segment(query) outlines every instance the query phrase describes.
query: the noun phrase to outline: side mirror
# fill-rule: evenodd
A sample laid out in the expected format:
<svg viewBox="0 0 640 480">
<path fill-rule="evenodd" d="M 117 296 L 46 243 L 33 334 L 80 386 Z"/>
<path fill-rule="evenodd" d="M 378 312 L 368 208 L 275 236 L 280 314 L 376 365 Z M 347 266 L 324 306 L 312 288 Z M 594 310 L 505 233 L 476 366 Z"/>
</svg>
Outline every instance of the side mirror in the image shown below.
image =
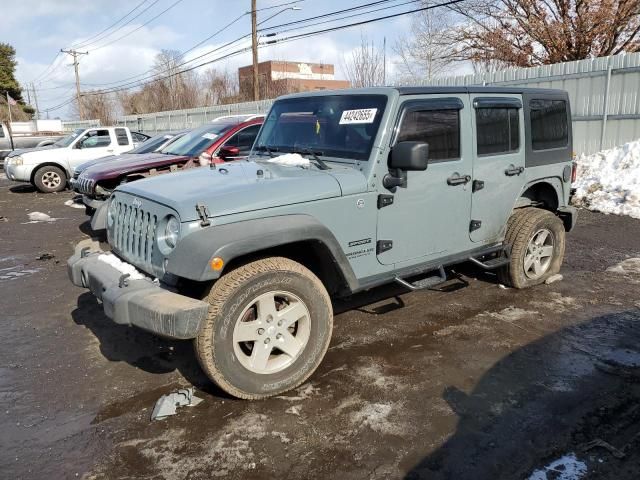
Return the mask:
<svg viewBox="0 0 640 480">
<path fill-rule="evenodd" d="M 383 179 L 383 186 L 394 191 L 396 187 L 407 187 L 407 171 L 423 171 L 427 169 L 428 165 L 428 156 L 429 148 L 428 143 L 411 141 L 404 141 L 396 144 L 391 151 L 389 166 L 391 173 L 387 174 Z"/>
<path fill-rule="evenodd" d="M 83 147 L 83 141 L 81 140 L 76 143 L 74 148 L 78 149 L 82 149 Z"/>
<path fill-rule="evenodd" d="M 225 159 L 225 160 L 229 158 L 238 157 L 240 154 L 240 150 L 238 147 L 232 146 L 223 146 L 219 151 L 218 155 L 220 159 Z"/>
<path fill-rule="evenodd" d="M 428 165 L 429 144 L 423 142 L 407 141 L 396 143 L 391 152 L 390 168 L 408 171 L 423 171 L 427 169 Z"/>
</svg>

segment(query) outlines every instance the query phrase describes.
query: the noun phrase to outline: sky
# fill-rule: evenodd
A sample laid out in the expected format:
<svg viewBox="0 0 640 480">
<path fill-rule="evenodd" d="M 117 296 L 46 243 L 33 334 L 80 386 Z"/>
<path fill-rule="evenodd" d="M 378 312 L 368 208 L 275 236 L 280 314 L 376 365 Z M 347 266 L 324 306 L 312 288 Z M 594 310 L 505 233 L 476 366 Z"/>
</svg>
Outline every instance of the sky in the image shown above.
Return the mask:
<svg viewBox="0 0 640 480">
<path fill-rule="evenodd" d="M 60 104 L 76 93 L 71 56 L 59 53 L 60 49 L 76 48 L 90 53 L 81 56 L 79 68 L 82 89 L 110 88 L 126 79 L 133 83 L 145 78 L 156 54 L 165 49 L 184 51 L 186 60 L 193 59 L 251 32 L 250 15 L 245 14 L 250 8 L 250 0 L 226 1 L 214 0 L 3 0 L 0 41 L 14 45 L 18 64 L 16 74 L 23 87 L 34 81 L 41 113 Z M 344 61 L 365 37 L 381 48 L 386 37 L 389 79 L 393 77 L 397 58 L 393 52 L 393 43 L 410 28 L 411 18 L 407 15 L 300 40 L 265 46 L 259 50 L 259 60 L 284 60 L 335 64 L 337 79 L 344 79 Z M 258 0 L 258 22 L 263 22 L 259 28 L 266 28 L 368 3 L 373 0 L 304 0 L 288 5 L 291 0 Z M 300 31 L 314 30 L 400 12 L 416 8 L 417 1 L 391 0 L 371 8 L 394 7 L 378 12 L 315 26 Z M 251 52 L 247 51 L 207 66 L 236 73 L 238 67 L 251 63 Z M 249 46 L 251 40 L 247 38 L 233 45 L 209 54 L 189 65 L 194 65 Z M 70 118 L 74 115 L 69 105 L 50 112 L 50 118 Z M 300 26 L 293 25 L 262 32 L 267 33 L 279 32 L 275 37 L 261 38 L 261 42 L 292 35 L 281 31 Z M 142 1 L 142 5 L 112 29 L 102 32 L 129 12 Z M 234 24 L 197 47 L 193 47 L 237 18 Z M 132 23 L 122 26 L 129 19 Z M 356 14 L 363 10 L 344 14 Z"/>
</svg>

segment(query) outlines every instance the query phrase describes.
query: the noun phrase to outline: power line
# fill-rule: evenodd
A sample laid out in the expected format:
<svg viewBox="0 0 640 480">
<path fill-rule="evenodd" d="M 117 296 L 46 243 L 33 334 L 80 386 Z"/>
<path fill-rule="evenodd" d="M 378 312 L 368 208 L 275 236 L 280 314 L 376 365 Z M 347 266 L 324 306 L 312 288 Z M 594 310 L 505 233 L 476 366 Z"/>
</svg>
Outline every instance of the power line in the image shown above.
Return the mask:
<svg viewBox="0 0 640 480">
<path fill-rule="evenodd" d="M 115 26 L 127 17 L 141 6 L 149 0 L 143 0 L 136 5 L 136 6 L 115 22 L 110 25 L 106 28 L 98 33 L 86 39 L 71 45 L 71 47 L 78 48 L 83 48 L 92 43 L 90 41 L 95 39 Z M 120 27 L 121 28 L 127 24 Z M 144 10 L 142 13 L 147 10 Z M 118 30 L 115 30 L 113 33 Z"/>
<path fill-rule="evenodd" d="M 92 51 L 98 50 L 117 42 L 126 37 L 134 33 L 150 23 L 171 9 L 175 6 L 184 0 L 176 0 L 175 2 L 155 16 L 146 22 L 136 28 L 121 36 L 117 38 L 99 46 L 90 49 L 88 50 Z M 158 1 L 159 0 L 155 0 L 154 4 Z"/>
<path fill-rule="evenodd" d="M 444 7 L 463 2 L 467 0 L 449 0 L 449 1 L 388 15 L 351 23 L 298 34 L 276 40 L 272 40 L 259 45 L 261 47 L 277 43 L 284 43 L 319 35 L 330 32 L 341 30 L 385 20 L 440 7 Z M 175 76 L 230 57 L 235 56 L 247 51 L 252 47 L 245 47 L 238 50 L 228 53 L 216 58 L 167 75 L 163 77 L 157 77 L 145 82 L 141 81 L 133 82 L 109 89 L 99 90 L 92 92 L 87 92 L 83 95 L 96 95 L 109 93 L 113 93 L 139 87 Z M 51 111 L 60 108 L 72 102 L 72 100 L 68 100 L 57 106 L 46 110 Z M 248 37 L 247 34 L 225 45 L 234 43 L 241 39 Z M 200 56 L 202 57 L 213 52 L 209 52 Z M 308 25 L 306 28 L 314 25 Z M 213 50 L 218 50 L 224 47 Z"/>
</svg>

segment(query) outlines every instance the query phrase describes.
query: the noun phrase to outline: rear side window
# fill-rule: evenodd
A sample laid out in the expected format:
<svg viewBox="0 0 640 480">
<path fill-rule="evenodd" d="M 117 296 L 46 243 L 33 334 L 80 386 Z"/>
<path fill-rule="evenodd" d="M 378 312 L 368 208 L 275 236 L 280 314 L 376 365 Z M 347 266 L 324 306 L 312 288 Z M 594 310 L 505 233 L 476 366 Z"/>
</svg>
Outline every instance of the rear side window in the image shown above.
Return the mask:
<svg viewBox="0 0 640 480">
<path fill-rule="evenodd" d="M 417 141 L 429 143 L 429 160 L 440 161 L 452 160 L 460 158 L 460 136 L 459 109 L 442 109 L 440 110 L 409 110 L 404 114 L 398 133 L 397 142 L 406 141 Z"/>
<path fill-rule="evenodd" d="M 530 108 L 532 147 L 533 150 L 545 150 L 557 148 L 562 148 L 568 146 L 568 137 L 569 127 L 567 117 L 567 106 L 565 100 L 560 100 L 532 99 L 529 104 Z"/>
<path fill-rule="evenodd" d="M 116 136 L 118 144 L 118 145 L 122 146 L 126 146 L 130 144 L 126 129 L 120 128 L 116 128 L 115 131 Z"/>
<path fill-rule="evenodd" d="M 476 108 L 476 115 L 477 145 L 477 155 L 495 155 L 508 153 L 518 151 L 520 146 L 519 117 L 517 108 Z"/>
</svg>

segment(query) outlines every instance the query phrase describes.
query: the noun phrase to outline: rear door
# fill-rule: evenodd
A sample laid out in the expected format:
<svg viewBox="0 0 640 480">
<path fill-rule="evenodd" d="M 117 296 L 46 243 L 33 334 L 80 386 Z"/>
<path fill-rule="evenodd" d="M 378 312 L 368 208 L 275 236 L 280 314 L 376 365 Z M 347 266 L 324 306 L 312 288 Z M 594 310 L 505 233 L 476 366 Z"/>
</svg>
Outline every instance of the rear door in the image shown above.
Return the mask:
<svg viewBox="0 0 640 480">
<path fill-rule="evenodd" d="M 132 140 L 131 135 L 127 129 L 123 128 L 115 128 L 114 130 L 116 143 L 115 141 L 114 153 L 118 154 L 126 152 L 134 148 L 134 145 Z"/>
<path fill-rule="evenodd" d="M 383 264 L 395 264 L 399 267 L 428 261 L 434 258 L 463 251 L 469 248 L 468 230 L 471 198 L 470 184 L 473 158 L 470 112 L 468 94 L 431 96 L 424 98 L 406 96 L 399 108 L 395 137 L 392 141 L 392 146 L 401 141 L 418 141 L 429 143 L 429 164 L 425 171 L 407 171 L 407 186 L 383 193 L 393 196 L 393 202 L 378 210 L 378 261 Z"/>
<path fill-rule="evenodd" d="M 524 185 L 525 154 L 524 141 L 524 121 L 521 97 L 517 95 L 498 95 L 476 94 L 470 96 L 473 108 L 474 151 L 471 220 L 469 230 L 470 239 L 474 242 L 490 242 L 499 240 L 512 209 Z"/>
</svg>

